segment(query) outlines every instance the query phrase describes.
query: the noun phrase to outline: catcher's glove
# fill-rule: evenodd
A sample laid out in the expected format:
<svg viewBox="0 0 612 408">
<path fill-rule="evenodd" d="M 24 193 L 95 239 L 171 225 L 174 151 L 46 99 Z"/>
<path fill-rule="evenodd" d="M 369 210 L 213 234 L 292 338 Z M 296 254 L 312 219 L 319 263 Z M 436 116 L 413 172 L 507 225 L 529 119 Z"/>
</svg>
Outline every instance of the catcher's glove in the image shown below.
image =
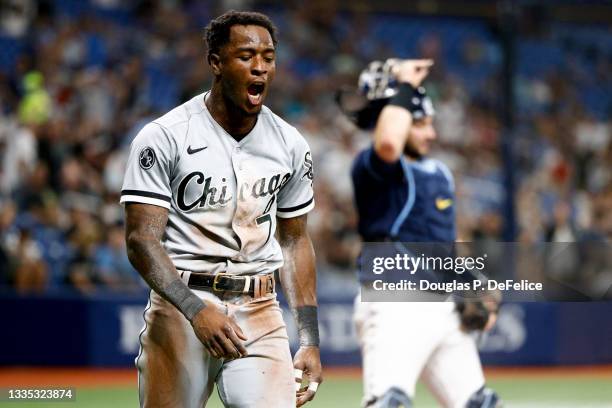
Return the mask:
<svg viewBox="0 0 612 408">
<path fill-rule="evenodd" d="M 479 298 L 467 299 L 461 299 L 456 301 L 456 309 L 459 314 L 461 328 L 465 331 L 479 331 L 489 329 L 488 325 L 492 316 L 498 313 L 501 296 L 500 292 L 491 292 Z"/>
</svg>

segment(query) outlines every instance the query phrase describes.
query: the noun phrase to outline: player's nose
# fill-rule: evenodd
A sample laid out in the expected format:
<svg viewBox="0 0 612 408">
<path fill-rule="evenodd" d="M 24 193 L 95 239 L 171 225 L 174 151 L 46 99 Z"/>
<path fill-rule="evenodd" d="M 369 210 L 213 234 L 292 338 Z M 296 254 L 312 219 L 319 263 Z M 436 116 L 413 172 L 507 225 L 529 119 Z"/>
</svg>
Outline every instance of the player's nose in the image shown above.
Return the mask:
<svg viewBox="0 0 612 408">
<path fill-rule="evenodd" d="M 427 138 L 430 140 L 435 140 L 437 137 L 437 133 L 432 123 L 427 126 Z"/>
<path fill-rule="evenodd" d="M 267 65 L 262 57 L 263 56 L 257 55 L 252 60 L 251 73 L 254 75 L 259 76 L 263 75 L 268 72 L 266 71 L 268 70 Z"/>
</svg>

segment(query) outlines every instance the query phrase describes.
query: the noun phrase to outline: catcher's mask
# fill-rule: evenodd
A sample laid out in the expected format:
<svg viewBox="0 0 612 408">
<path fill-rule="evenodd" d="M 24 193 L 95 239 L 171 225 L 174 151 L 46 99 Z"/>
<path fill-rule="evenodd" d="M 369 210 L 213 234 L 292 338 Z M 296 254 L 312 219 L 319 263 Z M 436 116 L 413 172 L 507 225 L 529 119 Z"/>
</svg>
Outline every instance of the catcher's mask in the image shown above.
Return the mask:
<svg viewBox="0 0 612 408">
<path fill-rule="evenodd" d="M 361 129 L 370 129 L 375 126 L 379 115 L 383 108 L 399 90 L 399 83 L 393 73 L 393 66 L 401 60 L 388 58 L 385 62 L 373 61 L 360 74 L 357 87 L 341 88 L 336 93 L 336 101 L 341 110 Z M 427 116 L 434 116 L 433 105 L 430 98 L 423 92 L 422 101 L 422 110 L 413 113 L 413 117 L 417 120 Z"/>
</svg>

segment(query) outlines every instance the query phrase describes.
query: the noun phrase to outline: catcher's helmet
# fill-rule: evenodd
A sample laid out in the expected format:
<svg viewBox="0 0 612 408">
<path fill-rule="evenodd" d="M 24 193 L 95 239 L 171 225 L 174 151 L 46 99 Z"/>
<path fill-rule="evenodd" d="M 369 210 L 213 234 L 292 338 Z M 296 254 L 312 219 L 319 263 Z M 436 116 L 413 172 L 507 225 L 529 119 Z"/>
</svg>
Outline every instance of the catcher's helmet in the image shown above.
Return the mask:
<svg viewBox="0 0 612 408">
<path fill-rule="evenodd" d="M 361 94 L 365 95 L 368 100 L 387 99 L 393 97 L 398 91 L 398 83 L 392 72 L 393 67 L 397 60 L 393 59 L 389 59 L 384 62 L 378 61 L 371 62 L 360 74 L 358 82 L 358 88 Z"/>
<path fill-rule="evenodd" d="M 388 58 L 385 62 L 373 61 L 360 74 L 357 88 L 339 90 L 336 95 L 336 100 L 342 111 L 359 127 L 365 129 L 373 128 L 383 107 L 398 93 L 400 84 L 393 73 L 393 66 L 401 60 Z M 424 88 L 420 87 L 417 93 L 419 107 L 411 110 L 414 118 L 418 120 L 426 116 L 433 116 L 434 112 L 433 105 L 430 98 L 426 94 Z"/>
</svg>

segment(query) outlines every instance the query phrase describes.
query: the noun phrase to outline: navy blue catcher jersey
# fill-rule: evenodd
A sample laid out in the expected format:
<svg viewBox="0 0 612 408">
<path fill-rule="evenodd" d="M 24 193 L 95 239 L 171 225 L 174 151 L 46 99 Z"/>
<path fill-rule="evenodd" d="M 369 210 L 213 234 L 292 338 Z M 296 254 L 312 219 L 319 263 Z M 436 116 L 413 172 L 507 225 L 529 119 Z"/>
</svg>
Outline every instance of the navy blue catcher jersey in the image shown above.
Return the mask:
<svg viewBox="0 0 612 408">
<path fill-rule="evenodd" d="M 405 242 L 454 242 L 456 234 L 455 220 L 454 183 L 449 169 L 442 163 L 434 159 L 426 158 L 416 161 L 410 161 L 403 157 L 395 163 L 389 164 L 380 159 L 371 147 L 361 152 L 355 160 L 352 170 L 352 177 L 356 206 L 359 217 L 358 230 L 364 242 L 392 241 Z"/>
<path fill-rule="evenodd" d="M 451 172 L 444 164 L 434 159 L 426 158 L 416 161 L 409 161 L 403 155 L 397 162 L 390 164 L 380 159 L 371 147 L 361 152 L 355 160 L 351 172 L 356 206 L 359 218 L 358 229 L 364 242 L 380 242 L 384 241 L 407 242 L 454 242 L 456 236 L 454 183 Z M 368 281 L 372 276 L 366 276 L 362 270 L 358 268 L 360 281 Z"/>
</svg>

